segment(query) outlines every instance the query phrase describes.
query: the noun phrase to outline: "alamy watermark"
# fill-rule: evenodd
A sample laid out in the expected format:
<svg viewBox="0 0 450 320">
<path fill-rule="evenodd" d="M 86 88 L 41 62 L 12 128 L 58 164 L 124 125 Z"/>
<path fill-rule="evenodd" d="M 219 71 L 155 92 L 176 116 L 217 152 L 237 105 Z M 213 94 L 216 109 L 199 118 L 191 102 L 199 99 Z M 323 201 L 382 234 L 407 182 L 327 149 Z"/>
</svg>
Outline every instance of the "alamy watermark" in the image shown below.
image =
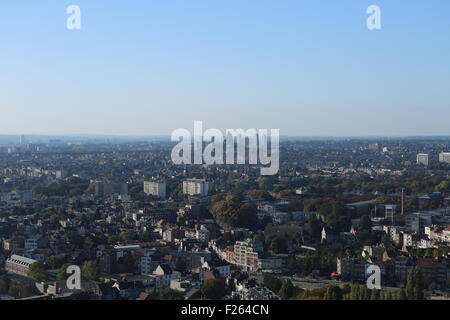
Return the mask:
<svg viewBox="0 0 450 320">
<path fill-rule="evenodd" d="M 67 14 L 71 15 L 67 18 L 66 23 L 66 25 L 67 29 L 72 30 L 80 30 L 81 28 L 81 10 L 79 6 L 77 5 L 69 5 L 66 10 L 66 14 Z"/>
<path fill-rule="evenodd" d="M 368 29 L 371 30 L 381 30 L 381 9 L 379 6 L 375 5 L 371 5 L 367 8 L 366 12 L 369 16 L 366 23 Z"/>
<path fill-rule="evenodd" d="M 66 285 L 69 290 L 80 290 L 81 288 L 81 270 L 79 266 L 75 265 L 71 265 L 67 267 L 66 272 L 69 276 L 66 281 Z"/>
<path fill-rule="evenodd" d="M 203 125 L 202 121 L 194 121 L 194 135 L 192 136 L 189 130 L 185 129 L 178 129 L 174 130 L 170 140 L 180 142 L 172 149 L 171 158 L 174 164 L 195 164 L 200 165 L 204 164 L 211 165 L 216 164 L 223 165 L 244 164 L 268 166 L 269 167 L 261 167 L 261 175 L 274 175 L 278 173 L 279 169 L 279 129 L 271 129 L 269 135 L 269 129 L 250 129 L 246 130 L 240 129 L 226 129 L 225 137 L 219 129 L 208 129 L 203 132 Z M 204 143 L 208 143 L 204 149 L 203 148 Z M 268 152 L 269 146 L 270 142 L 270 153 Z"/>
<path fill-rule="evenodd" d="M 366 271 L 366 275 L 368 275 L 368 277 L 366 283 L 368 289 L 370 290 L 374 289 L 379 290 L 381 290 L 381 269 L 379 266 L 375 265 L 371 265 L 367 267 Z"/>
<path fill-rule="evenodd" d="M 73 4 L 68 6 L 66 10 L 66 14 L 70 15 L 66 21 L 66 25 L 67 29 L 72 30 L 81 30 L 81 10 L 79 6 Z M 381 30 L 381 10 L 380 6 L 376 5 L 370 5 L 366 10 L 366 14 L 369 15 L 366 21 L 366 25 L 369 30 Z"/>
</svg>

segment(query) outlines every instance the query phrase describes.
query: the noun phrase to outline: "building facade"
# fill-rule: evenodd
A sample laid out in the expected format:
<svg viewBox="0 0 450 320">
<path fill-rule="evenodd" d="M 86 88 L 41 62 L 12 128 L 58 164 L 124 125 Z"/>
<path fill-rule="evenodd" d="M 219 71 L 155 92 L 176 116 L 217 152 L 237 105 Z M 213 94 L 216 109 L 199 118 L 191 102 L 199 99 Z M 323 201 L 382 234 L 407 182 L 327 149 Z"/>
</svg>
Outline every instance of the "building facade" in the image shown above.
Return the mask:
<svg viewBox="0 0 450 320">
<path fill-rule="evenodd" d="M 144 181 L 144 193 L 148 195 L 151 195 L 156 196 L 162 199 L 166 199 L 166 184 L 164 183 L 153 181 Z"/>
<path fill-rule="evenodd" d="M 439 156 L 439 162 L 446 163 L 450 163 L 450 152 L 446 152 L 444 153 L 440 153 Z"/>
<path fill-rule="evenodd" d="M 95 185 L 95 196 L 103 196 L 103 197 L 117 194 L 118 195 L 128 195 L 128 184 L 126 183 L 101 182 L 100 182 L 96 182 Z"/>
<path fill-rule="evenodd" d="M 420 165 L 421 164 L 425 166 L 428 166 L 429 164 L 429 156 L 428 154 L 420 153 L 417 156 L 416 162 Z"/>
<path fill-rule="evenodd" d="M 36 260 L 17 255 L 13 255 L 6 261 L 5 266 L 5 270 L 10 273 L 19 274 L 17 275 L 27 276 L 28 274 L 29 268 L 33 263 L 37 262 Z"/>
<path fill-rule="evenodd" d="M 187 195 L 194 196 L 199 195 L 204 196 L 208 195 L 209 188 L 209 184 L 206 180 L 202 179 L 190 179 L 183 181 L 183 193 Z"/>
</svg>

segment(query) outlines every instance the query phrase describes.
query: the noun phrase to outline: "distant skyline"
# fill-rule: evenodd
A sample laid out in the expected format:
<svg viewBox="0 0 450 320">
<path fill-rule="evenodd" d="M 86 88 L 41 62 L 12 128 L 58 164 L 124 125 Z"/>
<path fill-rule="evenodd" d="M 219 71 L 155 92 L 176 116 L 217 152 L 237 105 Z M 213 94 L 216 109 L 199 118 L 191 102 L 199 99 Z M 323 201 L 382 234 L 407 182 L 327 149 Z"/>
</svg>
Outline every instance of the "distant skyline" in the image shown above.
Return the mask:
<svg viewBox="0 0 450 320">
<path fill-rule="evenodd" d="M 206 128 L 279 128 L 282 136 L 319 137 L 365 137 L 450 136 L 450 2 L 446 0 L 372 1 L 336 0 L 304 1 L 232 0 L 228 1 L 188 0 L 156 1 L 111 1 L 87 0 L 55 1 L 48 0 L 30 1 L 16 0 L 0 4 L 0 135 L 70 135 L 169 136 L 177 127 L 192 130 L 194 120 L 202 120 Z M 366 8 L 373 4 L 380 6 L 382 14 L 382 30 L 370 31 L 366 28 Z M 73 3 L 81 8 L 81 30 L 66 29 L 66 8 Z"/>
</svg>

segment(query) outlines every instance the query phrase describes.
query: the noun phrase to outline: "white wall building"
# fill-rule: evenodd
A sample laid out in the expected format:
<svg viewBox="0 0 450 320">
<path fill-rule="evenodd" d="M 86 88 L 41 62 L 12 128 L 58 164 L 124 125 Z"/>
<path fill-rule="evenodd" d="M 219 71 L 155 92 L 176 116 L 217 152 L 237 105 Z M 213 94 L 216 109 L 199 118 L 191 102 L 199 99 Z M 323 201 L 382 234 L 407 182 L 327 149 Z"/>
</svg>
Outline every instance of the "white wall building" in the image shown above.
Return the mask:
<svg viewBox="0 0 450 320">
<path fill-rule="evenodd" d="M 440 153 L 439 156 L 439 162 L 448 163 L 450 163 L 450 152 L 445 152 L 447 153 Z"/>
<path fill-rule="evenodd" d="M 249 240 L 244 241 L 237 241 L 234 246 L 235 262 L 238 266 L 242 267 L 246 271 L 256 271 L 258 268 L 258 253 L 263 252 L 263 248 L 262 243 Z"/>
<path fill-rule="evenodd" d="M 170 287 L 171 281 L 172 280 L 180 280 L 181 278 L 181 273 L 176 271 L 174 271 L 167 265 L 159 265 L 154 271 L 152 276 L 154 277 L 155 281 L 155 288 L 159 290 L 159 289 L 167 287 Z"/>
<path fill-rule="evenodd" d="M 206 180 L 202 179 L 190 179 L 183 181 L 183 193 L 189 195 L 193 196 L 198 195 L 205 196 L 208 194 L 209 188 L 209 184 Z"/>
<path fill-rule="evenodd" d="M 161 182 L 151 181 L 144 181 L 144 193 L 148 195 L 151 195 L 156 196 L 162 199 L 166 199 L 166 184 Z"/>
<path fill-rule="evenodd" d="M 152 274 L 153 270 L 153 266 L 152 261 L 153 252 L 146 252 L 140 259 L 140 266 L 141 274 Z"/>
<path fill-rule="evenodd" d="M 208 229 L 204 226 L 203 225 L 198 229 L 196 231 L 196 239 L 202 242 L 207 242 L 209 241 L 209 237 L 210 233 Z"/>
<path fill-rule="evenodd" d="M 419 153 L 417 156 L 417 161 L 416 159 L 417 164 L 421 164 L 425 166 L 428 166 L 429 164 L 429 155 L 424 153 Z"/>
</svg>

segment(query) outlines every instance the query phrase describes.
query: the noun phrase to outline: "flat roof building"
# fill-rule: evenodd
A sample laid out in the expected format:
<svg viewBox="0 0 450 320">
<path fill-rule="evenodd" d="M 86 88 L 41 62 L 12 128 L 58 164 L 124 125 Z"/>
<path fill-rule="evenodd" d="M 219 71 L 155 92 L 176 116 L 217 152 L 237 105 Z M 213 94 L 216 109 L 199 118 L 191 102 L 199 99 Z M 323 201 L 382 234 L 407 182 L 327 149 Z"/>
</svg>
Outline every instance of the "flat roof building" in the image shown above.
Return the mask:
<svg viewBox="0 0 450 320">
<path fill-rule="evenodd" d="M 421 164 L 425 166 L 428 166 L 429 164 L 429 155 L 424 153 L 419 153 L 416 160 L 417 164 Z"/>
<path fill-rule="evenodd" d="M 189 179 L 184 181 L 183 182 L 183 193 L 192 196 L 198 195 L 205 196 L 208 194 L 209 188 L 209 184 L 206 180 L 202 179 Z"/>
<path fill-rule="evenodd" d="M 151 195 L 156 196 L 162 199 L 166 199 L 166 184 L 161 182 L 153 181 L 144 181 L 144 193 L 148 195 Z"/>
<path fill-rule="evenodd" d="M 28 274 L 29 268 L 33 263 L 37 262 L 36 260 L 13 254 L 5 263 L 5 270 L 10 273 L 19 274 L 17 275 L 27 276 Z"/>
<path fill-rule="evenodd" d="M 450 163 L 450 152 L 443 152 L 445 153 L 440 153 L 439 156 L 439 162 L 448 163 Z"/>
</svg>

